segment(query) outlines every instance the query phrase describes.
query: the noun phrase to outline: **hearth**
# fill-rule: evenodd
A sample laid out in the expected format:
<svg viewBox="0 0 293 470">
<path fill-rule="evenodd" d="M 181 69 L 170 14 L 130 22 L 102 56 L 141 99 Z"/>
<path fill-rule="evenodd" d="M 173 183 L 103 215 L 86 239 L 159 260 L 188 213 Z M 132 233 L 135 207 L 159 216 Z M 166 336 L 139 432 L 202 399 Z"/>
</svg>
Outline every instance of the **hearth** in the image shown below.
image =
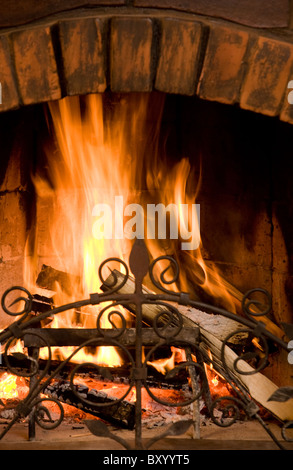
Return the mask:
<svg viewBox="0 0 293 470">
<path fill-rule="evenodd" d="M 2 438 L 18 420 L 29 416 L 29 437 L 34 438 L 34 427 L 36 423 L 44 429 L 53 429 L 59 426 L 64 417 L 62 402 L 79 407 L 102 420 L 84 420 L 93 435 L 112 438 L 127 449 L 131 449 L 129 443 L 117 434 L 110 432 L 103 420 L 114 423 L 135 430 L 135 449 L 147 449 L 160 439 L 170 435 L 179 435 L 185 432 L 192 426 L 199 432 L 199 398 L 203 395 L 212 420 L 221 427 L 231 426 L 240 416 L 240 408 L 250 418 L 256 418 L 280 448 L 286 448 L 278 440 L 261 417 L 260 408 L 252 398 L 264 403 L 266 408 L 283 421 L 283 438 L 288 442 L 286 431 L 290 424 L 290 405 L 283 406 L 290 396 L 287 388 L 278 388 L 258 372 L 266 368 L 269 350 L 267 341 L 272 341 L 286 350 L 288 345 L 266 330 L 265 324 L 254 320 L 253 315 L 265 315 L 265 311 L 255 311 L 256 300 L 249 300 L 249 295 L 257 291 L 249 292 L 243 299 L 243 308 L 249 319 L 235 320 L 235 314 L 210 305 L 191 300 L 187 293 L 169 291 L 165 286 L 171 283 L 162 275 L 159 283 L 154 276 L 154 267 L 159 258 L 149 265 L 147 249 L 143 241 L 136 241 L 131 251 L 129 263 L 133 278 L 134 291 L 121 295 L 122 290 L 130 279 L 127 266 L 121 261 L 127 271 L 121 283 L 113 271 L 111 282 L 106 280 L 106 293 L 94 293 L 87 299 L 46 311 L 30 318 L 33 296 L 24 288 L 17 287 L 7 290 L 2 299 L 2 306 L 8 314 L 16 315 L 7 305 L 7 297 L 14 291 L 22 290 L 22 297 L 17 297 L 13 303 L 24 301 L 24 309 L 17 314 L 22 316 L 1 333 L 1 340 L 7 344 L 3 356 L 7 370 L 16 376 L 29 378 L 29 389 L 26 396 L 15 407 L 10 421 L 1 434 Z M 110 369 L 101 364 L 80 362 L 71 372 L 67 383 L 60 379 L 60 375 L 82 348 L 107 346 L 120 348 L 127 359 L 129 371 L 127 386 L 121 389 L 122 396 L 113 398 L 104 391 L 100 392 L 75 382 L 76 377 L 81 370 L 93 368 L 102 379 L 114 380 Z M 180 408 L 195 403 L 193 419 L 177 421 L 159 435 L 142 444 L 142 386 L 154 401 L 164 406 Z M 172 346 L 180 349 L 187 356 L 167 373 L 166 380 L 174 375 L 178 382 L 178 372 L 187 370 L 190 380 L 189 386 L 183 382 L 178 395 L 161 396 L 160 389 L 149 387 L 148 364 L 156 352 Z M 40 322 L 73 308 L 105 304 L 97 318 L 97 328 L 90 330 L 39 329 Z M 217 331 L 212 332 L 207 325 L 197 327 L 194 321 L 194 311 L 185 311 L 186 307 L 198 309 L 230 319 L 232 326 L 228 322 L 225 326 L 229 333 L 223 341 L 219 340 Z M 135 313 L 135 331 L 128 330 L 124 319 L 122 328 L 101 329 L 101 317 L 109 310 L 109 319 L 114 316 L 124 318 L 117 306 L 131 308 Z M 213 399 L 211 395 L 204 363 L 212 365 L 230 385 L 231 394 Z M 247 334 L 247 340 L 257 341 L 262 355 L 256 368 L 245 361 L 257 358 L 257 354 L 249 352 L 239 356 L 229 347 L 235 345 L 233 338 Z M 52 346 L 64 346 L 69 344 L 77 346 L 71 354 L 51 370 Z M 21 339 L 28 350 L 29 356 L 22 354 L 9 355 L 10 347 L 15 339 Z M 142 282 L 148 272 L 154 284 L 164 294 L 155 294 L 144 290 Z M 41 347 L 48 349 L 45 365 L 41 370 L 38 359 Z M 58 405 L 60 417 L 53 419 L 46 402 Z M 143 328 L 143 320 L 149 322 L 150 311 L 152 314 L 152 328 Z M 127 399 L 134 386 L 135 405 Z M 144 360 L 142 356 L 143 347 L 151 347 Z M 215 360 L 207 353 L 206 345 L 214 352 Z M 129 345 L 135 348 L 134 356 L 129 352 Z M 257 376 L 257 386 L 250 377 Z M 11 363 L 11 359 L 18 361 L 17 365 Z"/>
<path fill-rule="evenodd" d="M 1 286 L 0 341 L 2 346 L 0 388 L 8 421 L 0 434 L 3 438 L 19 421 L 29 421 L 28 440 L 35 440 L 36 426 L 54 431 L 64 419 L 64 407 L 69 405 L 80 411 L 92 435 L 109 437 L 125 448 L 148 448 L 165 435 L 178 436 L 192 429 L 193 438 L 200 439 L 202 415 L 223 429 L 247 417 L 259 423 L 280 449 L 289 445 L 292 422 L 292 367 L 290 357 L 292 333 L 292 202 L 290 145 L 293 108 L 288 97 L 292 68 L 292 37 L 285 2 L 271 18 L 260 6 L 258 18 L 252 18 L 243 4 L 237 14 L 227 5 L 207 16 L 203 6 L 158 1 L 146 6 L 142 1 L 128 2 L 66 3 L 61 13 L 56 5 L 29 8 L 25 17 L 3 9 L 0 43 L 2 102 L 0 106 L 1 157 Z M 170 423 L 170 427 L 146 443 L 143 426 L 152 422 L 154 426 Z M 131 445 L 110 427 L 133 430 L 134 441 Z M 279 423 L 283 442 L 270 431 L 270 420 Z M 158 422 L 153 416 L 160 407 Z"/>
</svg>

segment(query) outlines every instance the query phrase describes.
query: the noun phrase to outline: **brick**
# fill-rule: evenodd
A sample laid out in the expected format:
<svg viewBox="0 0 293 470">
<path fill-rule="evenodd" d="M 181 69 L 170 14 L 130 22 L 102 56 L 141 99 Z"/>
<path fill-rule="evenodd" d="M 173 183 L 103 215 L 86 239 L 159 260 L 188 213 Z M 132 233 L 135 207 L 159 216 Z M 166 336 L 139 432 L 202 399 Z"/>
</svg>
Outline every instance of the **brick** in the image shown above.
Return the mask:
<svg viewBox="0 0 293 470">
<path fill-rule="evenodd" d="M 247 47 L 249 38 L 249 34 L 239 29 L 224 26 L 212 25 L 210 29 L 209 39 L 201 75 L 198 88 L 198 95 L 204 99 L 213 100 L 228 104 L 233 104 L 237 102 L 243 75 L 243 62 Z"/>
<path fill-rule="evenodd" d="M 73 20 L 61 22 L 59 26 L 60 30 L 60 43 L 62 54 L 64 75 L 66 84 L 66 91 L 68 95 L 72 95 L 92 93 L 105 91 L 106 85 L 105 62 L 105 54 L 103 40 L 103 36 L 104 22 L 98 19 L 82 19 L 80 20 Z"/>
<path fill-rule="evenodd" d="M 35 144 L 35 129 L 32 122 L 36 115 L 35 110 L 31 107 L 24 107 L 15 112 L 0 114 L 0 137 L 1 147 L 0 170 L 0 193 L 25 190 L 30 179 L 30 175 L 32 170 L 32 155 Z"/>
<path fill-rule="evenodd" d="M 272 267 L 272 298 L 274 315 L 278 323 L 283 322 L 290 323 L 292 318 L 292 305 L 290 305 L 290 298 L 288 298 L 286 291 L 286 282 L 290 281 L 289 275 L 290 271 L 289 264 L 289 257 L 291 254 L 289 251 L 284 238 L 282 226 L 281 225 L 276 211 L 277 207 L 281 203 L 274 203 L 272 213 L 272 220 L 274 229 L 272 235 L 272 249 L 274 253 Z"/>
<path fill-rule="evenodd" d="M 5 170 L 5 174 L 0 184 L 0 192 L 11 191 L 16 191 L 20 189 L 25 186 L 27 179 L 24 178 L 28 176 L 30 166 L 26 160 L 23 156 L 21 150 L 21 145 L 17 146 L 18 142 L 16 142 L 12 150 L 13 159 L 10 155 Z"/>
<path fill-rule="evenodd" d="M 201 34 L 201 27 L 200 23 L 190 21 L 167 18 L 162 20 L 161 27 L 162 37 L 155 84 L 156 89 L 163 92 L 189 95 L 193 95 L 195 92 L 200 44 Z"/>
<path fill-rule="evenodd" d="M 26 268 L 26 264 L 30 259 L 22 254 L 23 255 L 4 261 L 0 257 L 0 299 L 6 290 L 14 286 L 21 286 L 29 288 L 26 283 L 26 280 L 24 274 Z M 0 329 L 4 329 L 10 324 L 15 321 L 16 318 L 7 314 L 3 310 L 0 306 Z M 19 290 L 13 294 L 11 294 L 15 300 L 16 295 L 19 296 L 20 292 Z M 12 298 L 10 297 L 6 305 L 10 305 Z M 18 303 L 17 306 L 15 304 L 14 310 L 21 305 Z M 23 308 L 23 302 L 20 307 Z"/>
<path fill-rule="evenodd" d="M 41 1 L 37 2 L 33 0 L 10 0 L 9 3 L 4 1 L 0 2 L 0 27 L 8 27 L 26 24 L 33 21 L 55 14 L 73 10 L 78 8 L 99 7 L 103 7 L 107 6 L 114 7 L 126 5 L 126 0 L 59 0 Z"/>
<path fill-rule="evenodd" d="M 19 99 L 14 74 L 13 66 L 10 53 L 9 47 L 8 36 L 0 36 L 0 65 L 1 63 L 0 72 L 0 82 L 2 85 L 2 102 L 0 105 L 0 112 L 5 111 L 18 107 L 19 103 Z"/>
<path fill-rule="evenodd" d="M 272 276 L 273 284 L 272 293 L 274 314 L 278 322 L 282 322 L 292 323 L 293 305 L 293 292 L 292 288 L 293 284 L 292 268 L 293 264 L 293 240 L 292 236 L 293 232 L 292 221 L 293 210 L 292 205 L 287 201 L 292 201 L 292 180 L 291 175 L 293 166 L 287 156 L 290 154 L 288 142 L 287 141 L 288 148 L 287 155 L 283 153 L 281 158 L 279 155 L 273 163 L 272 171 L 274 172 L 274 200 L 272 206 L 272 224 L 273 228 L 272 235 L 272 250 L 274 254 L 272 262 Z M 282 154 L 282 147 L 280 151 Z"/>
<path fill-rule="evenodd" d="M 292 67 L 293 59 L 293 46 L 292 44 L 265 37 L 258 37 L 253 47 L 247 60 L 249 67 L 241 92 L 240 105 L 243 109 L 247 109 L 267 115 L 274 116 L 279 114 L 284 94 L 289 78 L 289 73 Z"/>
<path fill-rule="evenodd" d="M 212 255 L 213 261 L 233 266 L 242 267 L 244 272 L 242 276 L 245 276 L 245 269 L 249 267 L 254 268 L 257 266 L 267 271 L 270 271 L 272 262 L 271 255 L 271 224 L 265 208 L 265 203 L 258 204 L 250 202 L 238 203 L 238 211 L 236 214 L 235 207 L 237 200 L 234 196 L 229 202 L 228 198 L 222 199 L 222 195 L 218 197 L 219 204 L 225 206 L 225 216 L 223 213 L 215 214 L 216 200 L 212 195 L 208 201 L 208 195 L 204 200 L 204 204 L 201 204 L 201 231 L 204 249 L 206 249 L 208 254 Z M 240 189 L 239 193 L 243 197 L 243 193 Z M 246 277 L 248 283 L 251 277 Z M 251 284 L 250 288 L 255 287 Z"/>
<path fill-rule="evenodd" d="M 260 287 L 264 288 L 271 293 L 272 283 L 272 274 L 271 269 L 265 266 L 259 265 L 253 265 L 253 263 L 244 265 L 239 265 L 230 263 L 216 262 L 214 265 L 216 269 L 222 275 L 223 279 L 229 280 L 229 284 L 234 287 L 239 291 L 244 294 L 251 289 Z"/>
<path fill-rule="evenodd" d="M 152 47 L 153 25 L 151 19 L 147 18 L 125 18 L 113 18 L 111 24 L 110 59 L 110 84 L 112 91 L 119 92 L 147 92 L 152 90 L 152 82 L 153 78 L 152 67 Z"/>
<path fill-rule="evenodd" d="M 16 69 L 22 101 L 26 105 L 53 100 L 61 98 L 61 91 L 60 87 L 51 34 L 49 26 L 44 28 L 38 28 L 12 33 L 11 37 L 13 44 L 15 59 Z"/>
<path fill-rule="evenodd" d="M 249 26 L 258 27 L 285 27 L 289 25 L 289 0 L 257 0 L 240 0 L 236 1 L 226 0 L 147 0 L 134 0 L 134 6 L 140 7 L 173 9 L 193 13 L 224 19 Z"/>
<path fill-rule="evenodd" d="M 0 198 L 0 260 L 3 262 L 23 255 L 27 236 L 27 216 L 26 211 L 28 204 L 28 193 L 16 191 L 2 194 Z"/>
</svg>

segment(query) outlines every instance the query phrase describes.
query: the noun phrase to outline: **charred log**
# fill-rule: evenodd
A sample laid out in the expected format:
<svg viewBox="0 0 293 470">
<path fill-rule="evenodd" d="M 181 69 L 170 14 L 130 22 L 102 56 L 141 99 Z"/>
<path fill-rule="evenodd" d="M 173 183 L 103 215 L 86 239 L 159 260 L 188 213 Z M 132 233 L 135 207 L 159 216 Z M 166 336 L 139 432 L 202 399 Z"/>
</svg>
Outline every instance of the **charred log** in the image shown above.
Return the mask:
<svg viewBox="0 0 293 470">
<path fill-rule="evenodd" d="M 111 339 L 117 338 L 120 344 L 127 347 L 131 347 L 135 346 L 136 332 L 135 328 L 128 328 L 124 330 L 116 329 L 107 329 L 99 331 L 98 329 L 70 328 L 55 329 L 53 328 L 40 329 L 39 332 L 49 346 L 80 346 L 86 341 L 93 340 L 92 346 L 95 346 L 94 341 L 97 338 L 97 346 L 111 345 Z M 198 328 L 195 324 L 193 328 L 186 328 L 177 335 L 178 340 L 187 340 L 194 344 L 199 340 L 199 332 Z M 150 347 L 158 344 L 158 336 L 155 331 L 150 328 L 142 328 L 142 342 L 144 346 Z M 31 333 L 29 329 L 24 336 L 24 347 L 44 347 L 45 345 L 41 338 L 33 334 L 36 330 L 32 328 Z"/>
<path fill-rule="evenodd" d="M 116 384 L 129 385 L 131 378 L 130 379 L 131 364 L 124 363 L 123 366 L 111 367 L 102 367 L 100 374 L 95 364 L 86 363 L 84 366 L 80 363 L 78 374 L 82 379 L 90 379 L 94 381 L 108 381 Z M 175 377 L 170 377 L 163 374 L 149 363 L 147 377 L 145 380 L 149 388 L 159 388 L 169 390 L 179 390 L 188 385 L 188 380 L 189 374 L 187 369 L 180 369 Z M 12 353 L 6 357 L 10 366 L 16 374 L 21 373 L 30 373 L 31 362 L 27 359 L 25 355 L 18 353 Z M 62 381 L 67 380 L 77 364 L 68 362 L 64 365 L 59 373 L 54 376 L 56 380 Z M 60 365 L 62 360 L 53 359 L 47 371 L 47 376 L 51 375 Z M 47 365 L 47 359 L 38 358 L 39 371 L 42 372 Z M 0 371 L 10 371 L 4 361 L 0 366 Z M 110 378 L 105 378 L 104 371 L 108 371 L 107 376 Z"/>
<path fill-rule="evenodd" d="M 77 276 L 61 271 L 55 269 L 50 266 L 43 265 L 41 270 L 37 278 L 36 283 L 38 287 L 54 291 L 56 290 L 56 286 L 59 285 L 61 289 L 69 295 L 73 294 L 72 293 L 73 285 L 76 289 L 77 286 L 81 285 L 81 279 Z"/>
<path fill-rule="evenodd" d="M 206 357 L 208 362 L 208 352 L 211 351 L 215 368 L 222 374 L 224 374 L 233 381 L 262 406 L 273 413 L 273 415 L 282 421 L 293 420 L 293 404 L 272 402 L 268 399 L 278 387 L 260 372 L 259 372 L 244 359 L 237 355 L 225 340 L 231 334 L 237 338 L 237 331 L 243 329 L 243 325 L 237 322 L 237 318 L 235 314 L 235 321 L 224 318 L 226 327 L 222 330 L 219 326 L 221 322 L 221 315 L 216 315 L 218 323 L 215 329 L 212 322 L 206 320 L 197 309 L 178 305 L 177 308 L 183 318 L 183 326 L 189 326 L 196 325 L 199 327 L 202 351 L 207 351 Z M 151 324 L 158 313 L 156 304 L 150 304 L 147 310 L 142 307 L 142 316 L 145 321 Z M 120 284 L 123 275 L 117 271 L 115 275 L 111 274 L 102 288 L 106 291 L 109 285 L 113 288 L 114 279 Z M 126 283 L 118 293 L 129 293 L 134 291 L 134 283 L 132 279 L 128 278 Z M 225 344 L 225 365 L 222 361 L 222 352 L 223 344 Z M 160 309 L 165 308 L 166 316 L 168 315 L 168 307 L 159 306 Z M 271 323 L 269 319 L 265 326 L 270 330 Z M 129 308 L 135 315 L 134 307 L 131 304 Z M 152 292 L 144 287 L 146 292 L 150 293 Z M 237 364 L 241 364 L 240 369 Z"/>
<path fill-rule="evenodd" d="M 247 337 L 247 333 L 242 333 L 243 325 L 235 320 L 231 320 L 220 315 L 215 315 L 211 313 L 207 313 L 196 309 L 186 308 L 182 316 L 183 320 L 184 332 L 189 328 L 199 327 L 198 328 L 205 328 L 222 340 L 226 338 L 230 332 L 235 332 L 239 329 L 239 333 L 232 336 L 230 341 L 234 344 L 241 344 Z M 152 325 L 156 316 L 160 314 L 159 325 L 163 327 L 169 320 L 169 311 L 167 306 L 163 306 L 159 304 L 151 303 L 153 304 L 143 304 L 142 309 L 143 319 L 148 325 Z M 101 288 L 105 292 L 109 290 L 109 286 L 113 287 L 113 283 L 122 284 L 124 278 L 123 274 L 116 270 L 109 275 L 109 276 Z M 134 293 L 134 281 L 130 276 L 126 283 L 120 291 L 119 289 L 119 293 Z M 135 306 L 130 304 L 127 307 L 131 313 L 135 314 Z M 152 291 L 143 286 L 144 293 L 149 294 L 153 294 Z"/>
<path fill-rule="evenodd" d="M 126 400 L 119 401 L 117 398 L 109 396 L 105 392 L 92 389 L 90 390 L 86 385 L 75 385 L 75 390 L 72 389 L 70 382 L 64 382 L 58 383 L 58 382 L 48 385 L 43 391 L 43 393 L 48 396 L 54 398 L 63 403 L 76 407 L 84 412 L 89 413 L 106 421 L 117 426 L 129 429 L 133 429 L 135 420 L 135 404 Z"/>
</svg>

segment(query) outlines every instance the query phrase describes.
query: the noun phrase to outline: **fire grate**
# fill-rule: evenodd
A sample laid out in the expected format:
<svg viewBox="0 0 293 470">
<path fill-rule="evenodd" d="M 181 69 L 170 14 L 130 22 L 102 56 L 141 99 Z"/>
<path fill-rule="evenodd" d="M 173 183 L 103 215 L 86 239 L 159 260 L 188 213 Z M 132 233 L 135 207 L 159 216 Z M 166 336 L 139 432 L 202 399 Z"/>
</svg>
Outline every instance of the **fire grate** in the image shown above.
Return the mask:
<svg viewBox="0 0 293 470">
<path fill-rule="evenodd" d="M 255 376 L 267 367 L 270 342 L 290 353 L 289 345 L 266 329 L 266 325 L 257 319 L 268 314 L 271 309 L 270 296 L 265 290 L 253 289 L 244 296 L 242 306 L 245 317 L 235 315 L 223 309 L 192 300 L 187 293 L 170 291 L 167 286 L 177 281 L 179 270 L 176 260 L 167 256 L 158 258 L 150 264 L 147 250 L 143 240 L 135 240 L 128 263 L 133 276 L 134 292 L 123 293 L 123 288 L 131 277 L 126 263 L 120 259 L 110 258 L 104 261 L 99 268 L 99 274 L 102 284 L 107 287 L 104 292 L 91 294 L 88 299 L 71 303 L 31 316 L 33 297 L 28 290 L 22 287 L 13 287 L 4 293 L 1 302 L 3 310 L 9 315 L 17 316 L 17 320 L 0 333 L 0 342 L 4 346 L 3 361 L 9 373 L 29 379 L 30 387 L 28 395 L 15 406 L 13 417 L 0 435 L 1 440 L 19 419 L 29 417 L 29 436 L 34 438 L 35 424 L 47 430 L 57 428 L 64 419 L 62 396 L 40 396 L 54 389 L 54 379 L 64 370 L 79 351 L 86 347 L 96 347 L 104 345 L 118 347 L 126 356 L 130 365 L 129 381 L 123 396 L 113 401 L 94 394 L 86 394 L 84 389 L 75 385 L 74 380 L 81 367 L 93 367 L 105 376 L 110 373 L 106 366 L 101 367 L 96 364 L 79 364 L 71 371 L 69 383 L 62 389 L 84 406 L 104 416 L 112 415 L 121 405 L 135 436 L 135 449 L 148 449 L 157 441 L 168 436 L 178 436 L 185 433 L 191 425 L 198 431 L 198 414 L 194 413 L 193 420 L 184 420 L 171 424 L 166 431 L 143 444 L 142 413 L 142 391 L 143 387 L 155 402 L 165 406 L 183 407 L 193 404 L 195 410 L 200 397 L 204 397 L 212 422 L 223 428 L 233 425 L 242 411 L 248 418 L 256 419 L 280 449 L 286 450 L 286 442 L 292 442 L 286 431 L 293 426 L 288 403 L 293 394 L 293 387 L 278 387 L 267 399 L 267 409 L 274 414 L 274 404 L 280 405 L 283 412 L 280 428 L 283 441 L 276 437 L 262 417 L 259 406 L 247 384 L 247 377 Z M 190 375 L 191 393 L 182 402 L 174 404 L 164 401 L 152 392 L 148 379 L 148 359 L 161 348 L 175 346 L 185 350 L 186 360 L 175 367 L 169 374 L 174 376 L 183 369 Z M 197 327 L 188 327 L 181 309 L 187 307 L 195 308 L 224 317 L 240 324 L 242 328 L 229 333 L 219 345 L 217 357 L 211 359 L 204 344 L 201 330 Z M 40 323 L 50 317 L 66 311 L 92 305 L 101 306 L 95 329 L 60 329 L 40 328 Z M 210 363 L 225 379 L 233 391 L 233 395 L 211 399 L 204 363 Z M 262 354 L 255 367 L 251 367 L 247 361 L 256 358 L 256 354 L 250 351 L 238 356 L 230 350 L 229 346 L 232 336 L 245 334 L 249 340 L 258 340 Z M 108 437 L 118 442 L 126 449 L 130 449 L 130 444 L 110 430 L 104 422 L 99 420 L 85 420 L 87 427 L 96 436 Z M 9 349 L 14 339 L 22 339 L 29 355 L 20 355 L 30 365 L 19 369 L 12 363 Z M 53 346 L 65 344 L 76 347 L 72 353 L 55 368 L 51 368 Z M 111 261 L 120 262 L 126 273 L 119 280 L 113 272 L 111 284 L 103 278 L 103 268 Z M 166 268 L 162 273 L 159 281 L 154 277 L 155 264 L 163 259 L 168 261 L 175 274 L 171 280 L 166 279 Z M 135 312 L 135 328 L 127 328 L 125 319 L 119 310 L 118 306 L 131 307 Z M 8 294 L 19 291 L 23 293 L 12 303 L 25 302 L 21 312 L 14 313 L 7 304 Z M 150 327 L 144 327 L 144 310 L 145 306 L 156 306 L 156 313 Z M 52 421 L 50 413 L 46 406 L 47 402 L 54 402 L 60 411 L 59 419 Z M 143 280 L 148 274 L 155 288 L 161 293 L 152 293 L 144 289 Z M 259 291 L 266 297 L 267 305 L 262 311 L 258 301 L 250 297 Z M 39 348 L 46 348 L 48 355 L 44 368 L 40 368 Z M 106 313 L 114 329 L 101 328 L 101 318 Z M 132 406 L 127 406 L 127 396 L 134 387 L 137 399 Z M 116 328 L 112 320 L 115 313 L 120 319 L 122 327 Z M 285 325 L 287 336 L 292 336 L 292 325 Z M 143 358 L 143 348 L 146 344 L 151 350 Z M 128 351 L 131 346 L 134 351 L 133 355 Z M 254 308 L 257 303 L 258 309 L 257 315 Z"/>
</svg>

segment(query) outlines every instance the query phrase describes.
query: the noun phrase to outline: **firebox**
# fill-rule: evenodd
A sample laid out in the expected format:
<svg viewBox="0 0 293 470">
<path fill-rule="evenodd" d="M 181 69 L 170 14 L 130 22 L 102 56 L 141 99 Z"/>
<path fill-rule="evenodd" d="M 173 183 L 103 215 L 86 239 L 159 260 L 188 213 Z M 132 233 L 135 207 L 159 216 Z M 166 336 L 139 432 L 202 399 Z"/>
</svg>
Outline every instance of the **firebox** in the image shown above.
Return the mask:
<svg viewBox="0 0 293 470">
<path fill-rule="evenodd" d="M 222 444 L 226 429 L 250 420 L 264 430 L 265 436 L 258 446 L 251 437 L 247 447 L 262 448 L 290 448 L 293 418 L 292 395 L 292 222 L 291 147 L 292 119 L 291 88 L 293 53 L 290 13 L 287 2 L 259 2 L 257 14 L 251 15 L 250 1 L 239 2 L 237 12 L 227 1 L 220 7 L 210 0 L 208 9 L 202 2 L 153 1 L 109 1 L 65 2 L 61 10 L 57 3 L 28 4 L 26 11 L 14 1 L 15 9 L 0 4 L 1 103 L 0 108 L 1 158 L 0 231 L 1 235 L 0 388 L 0 435 L 4 448 L 24 448 L 9 438 L 17 427 L 28 425 L 26 448 L 34 448 L 39 432 L 58 433 L 64 422 L 87 431 L 94 440 L 93 449 L 104 443 L 110 448 L 149 449 L 172 444 L 197 449 L 202 445 L 202 421 L 219 429 Z M 227 448 L 247 448 L 241 437 Z"/>
</svg>

